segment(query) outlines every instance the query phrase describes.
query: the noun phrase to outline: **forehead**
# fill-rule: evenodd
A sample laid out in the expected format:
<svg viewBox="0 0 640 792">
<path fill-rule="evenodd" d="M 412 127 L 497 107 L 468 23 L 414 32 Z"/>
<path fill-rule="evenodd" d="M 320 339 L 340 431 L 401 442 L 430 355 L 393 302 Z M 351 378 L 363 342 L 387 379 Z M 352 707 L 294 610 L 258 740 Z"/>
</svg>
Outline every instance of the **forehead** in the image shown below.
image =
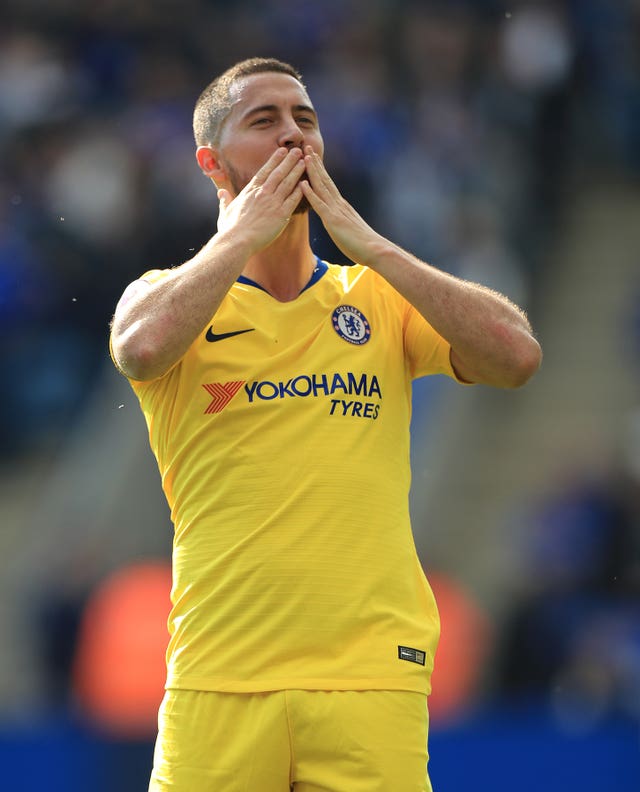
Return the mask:
<svg viewBox="0 0 640 792">
<path fill-rule="evenodd" d="M 311 106 L 311 102 L 305 89 L 301 83 L 291 75 L 275 72 L 268 72 L 255 74 L 240 78 L 231 85 L 230 94 L 232 105 L 230 117 L 237 117 L 248 111 L 254 106 L 271 105 L 296 105 L 303 104 Z"/>
</svg>

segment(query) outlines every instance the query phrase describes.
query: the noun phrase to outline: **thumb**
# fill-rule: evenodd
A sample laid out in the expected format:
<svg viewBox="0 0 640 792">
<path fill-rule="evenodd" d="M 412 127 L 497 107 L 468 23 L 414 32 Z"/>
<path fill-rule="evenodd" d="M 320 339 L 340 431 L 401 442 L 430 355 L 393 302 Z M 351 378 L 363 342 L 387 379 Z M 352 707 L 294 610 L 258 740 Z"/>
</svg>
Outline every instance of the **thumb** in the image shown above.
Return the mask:
<svg viewBox="0 0 640 792">
<path fill-rule="evenodd" d="M 220 205 L 220 210 L 226 210 L 231 200 L 231 196 L 229 192 L 224 188 L 220 188 L 217 193 L 217 195 Z"/>
</svg>

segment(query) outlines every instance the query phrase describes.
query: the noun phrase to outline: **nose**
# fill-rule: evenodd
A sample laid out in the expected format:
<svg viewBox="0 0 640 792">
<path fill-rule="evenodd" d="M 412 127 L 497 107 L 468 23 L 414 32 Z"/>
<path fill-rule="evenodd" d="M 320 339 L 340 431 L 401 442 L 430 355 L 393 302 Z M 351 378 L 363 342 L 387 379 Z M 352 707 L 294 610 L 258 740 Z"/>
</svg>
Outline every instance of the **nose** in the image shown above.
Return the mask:
<svg viewBox="0 0 640 792">
<path fill-rule="evenodd" d="M 278 145 L 290 149 L 296 147 L 303 148 L 304 142 L 304 134 L 293 118 L 290 118 L 284 125 L 278 140 Z"/>
</svg>

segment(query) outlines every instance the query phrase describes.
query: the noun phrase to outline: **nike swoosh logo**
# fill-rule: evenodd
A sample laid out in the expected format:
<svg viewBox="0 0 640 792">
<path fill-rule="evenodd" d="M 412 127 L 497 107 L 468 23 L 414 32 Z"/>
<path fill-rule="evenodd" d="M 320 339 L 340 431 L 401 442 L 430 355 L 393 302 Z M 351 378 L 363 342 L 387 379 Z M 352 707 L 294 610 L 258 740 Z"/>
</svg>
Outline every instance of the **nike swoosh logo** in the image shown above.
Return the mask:
<svg viewBox="0 0 640 792">
<path fill-rule="evenodd" d="M 213 328 L 214 327 L 210 326 L 206 334 L 206 340 L 209 342 L 216 342 L 224 339 L 243 334 L 249 332 L 251 332 L 255 329 L 253 328 L 217 334 L 213 332 Z"/>
</svg>

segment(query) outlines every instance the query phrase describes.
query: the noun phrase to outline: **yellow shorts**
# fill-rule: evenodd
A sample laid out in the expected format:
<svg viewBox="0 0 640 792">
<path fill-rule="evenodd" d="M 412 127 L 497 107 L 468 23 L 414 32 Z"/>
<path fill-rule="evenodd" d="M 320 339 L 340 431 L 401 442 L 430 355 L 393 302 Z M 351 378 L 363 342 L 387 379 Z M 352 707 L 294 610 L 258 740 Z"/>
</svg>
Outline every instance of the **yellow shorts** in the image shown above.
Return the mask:
<svg viewBox="0 0 640 792">
<path fill-rule="evenodd" d="M 428 713 L 425 695 L 419 693 L 400 691 L 316 691 L 292 690 L 250 694 L 167 690 L 159 712 L 159 731 L 149 792 L 291 792 L 432 792 L 427 772 Z"/>
</svg>

